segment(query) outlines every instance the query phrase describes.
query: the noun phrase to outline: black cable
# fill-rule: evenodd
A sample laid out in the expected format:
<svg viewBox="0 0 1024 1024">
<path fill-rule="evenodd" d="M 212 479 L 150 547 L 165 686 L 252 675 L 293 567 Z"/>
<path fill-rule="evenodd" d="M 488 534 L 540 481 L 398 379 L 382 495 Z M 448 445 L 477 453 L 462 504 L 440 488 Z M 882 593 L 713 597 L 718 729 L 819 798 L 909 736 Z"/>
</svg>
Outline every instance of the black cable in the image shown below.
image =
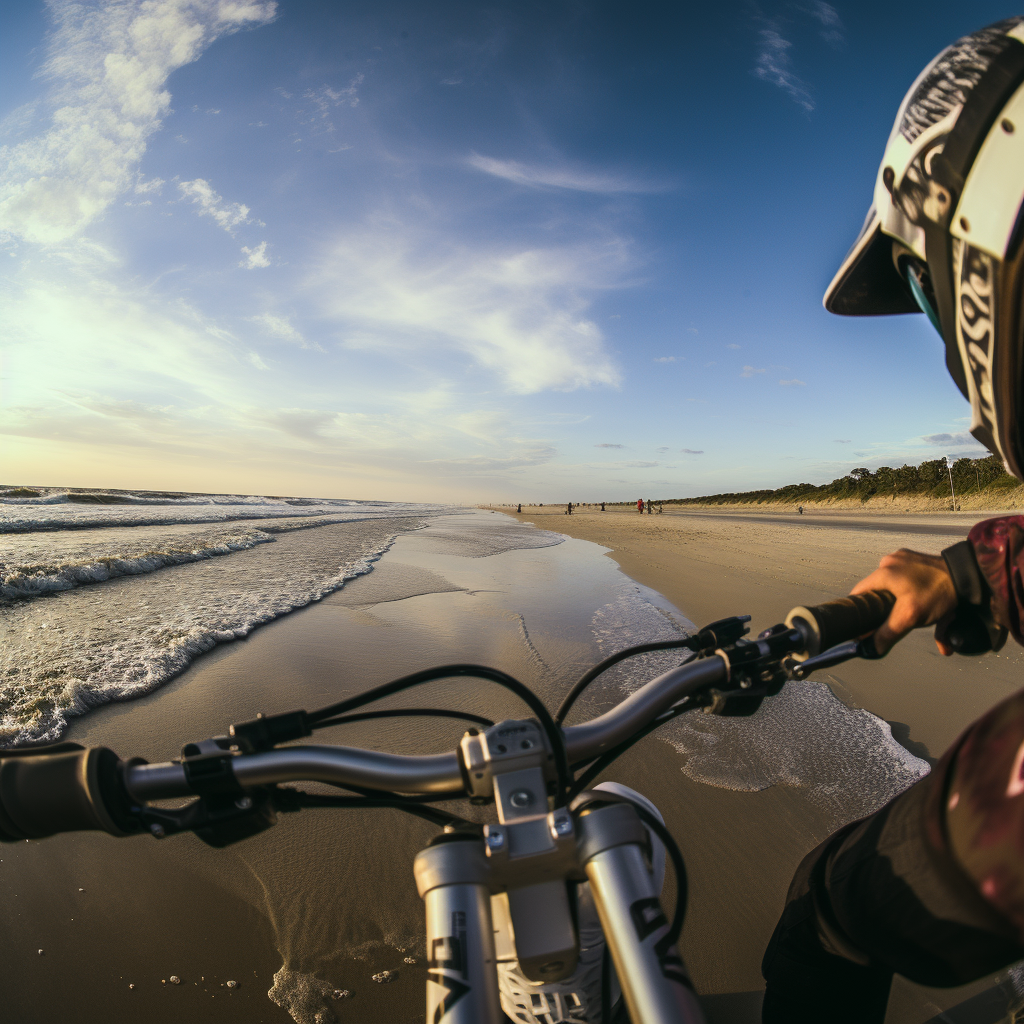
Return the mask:
<svg viewBox="0 0 1024 1024">
<path fill-rule="evenodd" d="M 611 1024 L 612 1020 L 611 993 L 611 966 L 610 949 L 606 941 L 602 955 L 601 978 L 601 989 L 602 1013 L 601 1024 Z"/>
<path fill-rule="evenodd" d="M 399 798 L 364 797 L 360 796 L 347 797 L 312 794 L 296 789 L 298 806 L 314 808 L 388 808 L 397 809 L 429 821 L 433 824 L 480 831 L 481 825 L 450 813 L 413 801 Z"/>
<path fill-rule="evenodd" d="M 319 722 L 344 714 L 366 704 L 426 682 L 447 678 L 464 677 L 484 679 L 494 682 L 515 693 L 533 711 L 546 735 L 553 754 L 558 782 L 558 789 L 555 799 L 555 808 L 564 806 L 571 777 L 563 735 L 545 706 L 529 688 L 508 674 L 490 667 L 468 664 L 454 664 L 425 670 L 382 685 L 360 695 L 307 714 L 306 720 L 312 728 Z"/>
<path fill-rule="evenodd" d="M 684 922 L 688 897 L 688 883 L 684 859 L 676 841 L 667 828 L 658 818 L 644 807 L 624 797 L 598 790 L 593 792 L 593 797 L 574 808 L 575 813 L 595 803 L 627 803 L 634 809 L 644 824 L 655 833 L 665 846 L 668 857 L 672 862 L 676 880 L 676 901 L 672 919 L 666 937 L 668 946 L 674 945 L 678 942 Z"/>
<path fill-rule="evenodd" d="M 445 709 L 396 709 L 373 712 L 369 712 L 332 718 L 316 722 L 312 728 L 317 729 L 353 722 L 385 718 L 402 717 L 445 717 L 467 721 L 488 728 L 495 724 L 491 720 L 471 713 Z"/>
<path fill-rule="evenodd" d="M 589 765 L 584 774 L 575 780 L 570 790 L 570 800 L 588 787 L 591 782 L 613 762 L 635 744 L 659 727 L 686 712 L 694 709 L 699 705 L 687 703 L 672 708 L 593 761 Z M 576 771 L 584 764 L 575 764 L 571 767 Z"/>
<path fill-rule="evenodd" d="M 661 839 L 672 862 L 676 878 L 676 903 L 672 921 L 667 934 L 668 945 L 676 945 L 680 937 L 685 917 L 688 897 L 688 882 L 684 859 L 678 845 L 665 825 L 654 815 L 645 808 L 634 804 L 635 809 L 644 823 Z"/>
<path fill-rule="evenodd" d="M 627 648 L 612 655 L 596 665 L 581 677 L 565 697 L 554 716 L 554 721 L 561 725 L 572 706 L 583 691 L 595 678 L 619 662 L 627 658 L 647 652 L 683 648 L 693 649 L 697 640 L 696 636 L 674 640 L 648 643 Z"/>
</svg>

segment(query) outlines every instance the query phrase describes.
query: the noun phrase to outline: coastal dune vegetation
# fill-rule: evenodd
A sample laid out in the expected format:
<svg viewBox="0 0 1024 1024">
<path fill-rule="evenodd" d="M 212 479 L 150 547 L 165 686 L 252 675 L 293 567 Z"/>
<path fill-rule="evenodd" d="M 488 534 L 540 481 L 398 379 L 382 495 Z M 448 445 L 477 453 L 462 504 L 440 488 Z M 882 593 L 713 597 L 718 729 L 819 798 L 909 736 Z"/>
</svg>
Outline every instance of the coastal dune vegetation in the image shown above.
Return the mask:
<svg viewBox="0 0 1024 1024">
<path fill-rule="evenodd" d="M 951 476 L 956 510 L 1013 509 L 1024 507 L 1024 486 L 1006 472 L 1001 461 L 995 455 L 978 459 L 959 458 L 949 467 L 944 459 L 926 460 L 916 466 L 856 468 L 826 484 L 794 483 L 777 488 L 715 494 L 686 498 L 653 498 L 654 504 L 685 506 L 769 506 L 789 510 L 800 504 L 807 508 L 873 508 L 878 511 L 952 511 Z"/>
</svg>

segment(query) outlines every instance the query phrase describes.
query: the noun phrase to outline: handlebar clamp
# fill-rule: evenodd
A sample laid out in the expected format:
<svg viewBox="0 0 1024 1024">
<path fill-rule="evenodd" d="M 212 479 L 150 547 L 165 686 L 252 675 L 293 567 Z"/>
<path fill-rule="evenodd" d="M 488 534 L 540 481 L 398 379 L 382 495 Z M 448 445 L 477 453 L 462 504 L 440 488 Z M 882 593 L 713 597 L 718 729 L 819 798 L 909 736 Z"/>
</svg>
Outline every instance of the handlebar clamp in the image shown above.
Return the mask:
<svg viewBox="0 0 1024 1024">
<path fill-rule="evenodd" d="M 466 790 L 473 803 L 489 803 L 495 799 L 495 776 L 536 768 L 542 770 L 546 784 L 555 781 L 554 757 L 548 746 L 544 732 L 534 719 L 506 720 L 495 724 L 482 733 L 475 730 L 468 731 L 461 740 L 458 753 Z"/>
</svg>

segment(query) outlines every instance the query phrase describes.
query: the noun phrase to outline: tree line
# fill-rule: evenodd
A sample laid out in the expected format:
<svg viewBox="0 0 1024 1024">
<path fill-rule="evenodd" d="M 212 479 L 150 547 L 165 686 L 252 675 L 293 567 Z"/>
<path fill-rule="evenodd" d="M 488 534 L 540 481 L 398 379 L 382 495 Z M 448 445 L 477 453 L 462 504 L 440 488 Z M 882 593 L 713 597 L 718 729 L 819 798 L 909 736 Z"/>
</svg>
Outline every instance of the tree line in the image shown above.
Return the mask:
<svg viewBox="0 0 1024 1024">
<path fill-rule="evenodd" d="M 950 472 L 944 459 L 923 461 L 919 466 L 904 465 L 898 468 L 881 467 L 874 471 L 864 468 L 857 468 L 827 484 L 815 485 L 808 483 L 791 484 L 779 488 L 727 493 L 680 499 L 665 499 L 665 504 L 741 504 L 771 502 L 793 503 L 858 498 L 865 501 L 874 496 L 907 496 L 950 497 Z M 979 459 L 959 458 L 952 465 L 952 479 L 957 498 L 980 492 L 995 494 L 1007 492 L 1019 486 L 1019 481 L 1005 471 L 1001 460 L 992 455 Z"/>
</svg>

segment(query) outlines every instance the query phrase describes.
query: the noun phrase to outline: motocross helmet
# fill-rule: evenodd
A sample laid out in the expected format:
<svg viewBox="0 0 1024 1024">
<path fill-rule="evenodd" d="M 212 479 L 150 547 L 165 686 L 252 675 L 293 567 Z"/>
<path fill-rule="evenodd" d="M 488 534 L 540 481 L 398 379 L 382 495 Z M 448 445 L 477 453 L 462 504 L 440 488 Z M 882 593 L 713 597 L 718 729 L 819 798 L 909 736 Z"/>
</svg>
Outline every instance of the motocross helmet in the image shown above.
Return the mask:
<svg viewBox="0 0 1024 1024">
<path fill-rule="evenodd" d="M 946 367 L 972 408 L 971 434 L 1002 460 L 1010 473 L 1024 480 L 1024 315 L 1022 259 L 1024 218 L 1024 16 L 1014 16 L 962 38 L 941 52 L 916 79 L 900 106 L 877 176 L 873 202 L 860 234 L 823 297 L 827 311 L 853 316 L 925 312 L 946 343 Z"/>
</svg>

